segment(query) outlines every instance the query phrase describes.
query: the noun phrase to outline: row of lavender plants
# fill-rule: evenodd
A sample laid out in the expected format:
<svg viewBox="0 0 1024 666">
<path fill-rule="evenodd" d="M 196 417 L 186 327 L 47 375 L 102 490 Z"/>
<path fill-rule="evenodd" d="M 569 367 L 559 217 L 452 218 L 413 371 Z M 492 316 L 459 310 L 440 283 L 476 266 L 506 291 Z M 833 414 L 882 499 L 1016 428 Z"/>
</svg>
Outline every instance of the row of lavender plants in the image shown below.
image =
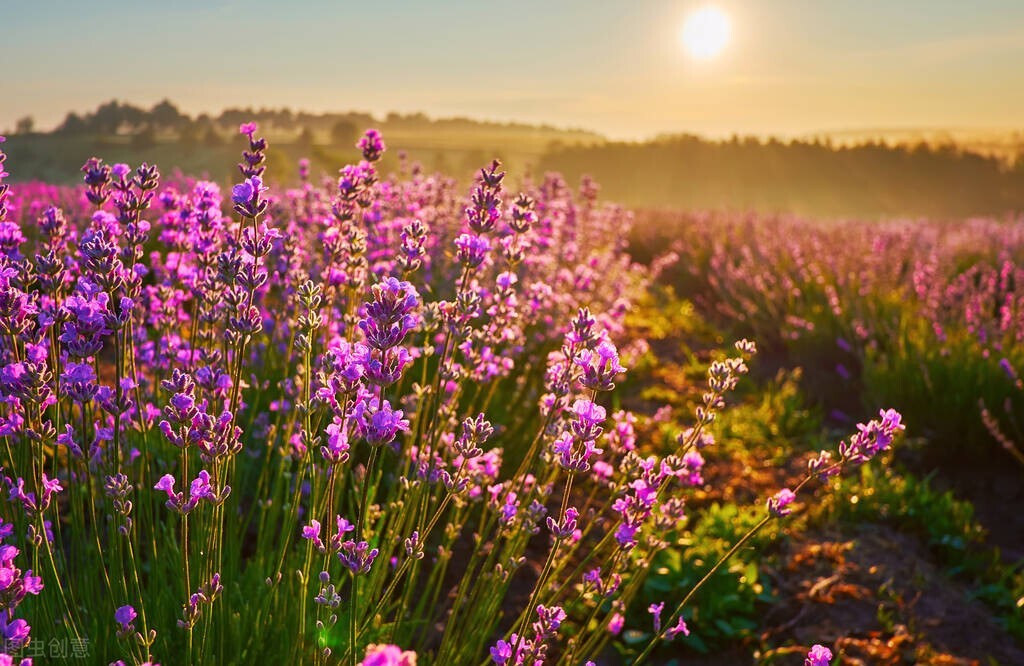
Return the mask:
<svg viewBox="0 0 1024 666">
<path fill-rule="evenodd" d="M 262 181 L 267 143 L 246 123 L 241 178 L 227 197 L 211 182 L 181 178 L 162 183 L 156 167 L 86 162 L 83 187 L 8 186 L 0 173 L 0 422 L 3 499 L 0 503 L 0 664 L 45 662 L 141 664 L 315 663 L 386 664 L 582 664 L 606 654 L 641 587 L 650 557 L 677 536 L 685 517 L 684 490 L 699 481 L 704 430 L 746 370 L 755 345 L 744 340 L 712 365 L 694 422 L 680 425 L 677 452 L 662 458 L 641 453 L 630 414 L 615 408 L 614 389 L 642 342 L 623 340 L 623 318 L 653 276 L 622 252 L 631 217 L 620 208 L 599 204 L 589 182 L 576 194 L 554 175 L 510 193 L 498 162 L 481 171 L 466 202 L 452 180 L 410 167 L 385 178 L 375 166 L 386 147 L 372 129 L 359 143 L 364 160 L 317 184 L 300 164 L 301 187 L 271 191 Z M 812 464 L 803 483 L 769 498 L 759 527 L 788 513 L 804 485 L 864 462 L 889 445 L 902 423 L 890 410 Z M 647 644 L 627 656 L 645 664 L 655 646 L 689 630 L 680 618 L 689 596 L 652 606 Z M 827 664 L 829 651 L 816 645 L 807 663 Z"/>
<path fill-rule="evenodd" d="M 897 406 L 942 456 L 1010 460 L 996 450 L 997 443 L 1020 461 L 1024 432 L 1019 416 L 1024 408 L 1024 387 L 1018 373 L 1024 366 L 1024 227 L 1020 219 L 945 222 L 921 220 L 880 223 L 849 222 L 830 224 L 787 217 L 703 213 L 676 216 L 661 223 L 680 239 L 675 246 L 682 258 L 670 282 L 737 331 L 756 336 L 765 348 L 783 349 L 810 367 L 827 368 L 830 376 L 817 386 L 845 410 L 852 406 L 841 398 L 854 393 Z"/>
</svg>

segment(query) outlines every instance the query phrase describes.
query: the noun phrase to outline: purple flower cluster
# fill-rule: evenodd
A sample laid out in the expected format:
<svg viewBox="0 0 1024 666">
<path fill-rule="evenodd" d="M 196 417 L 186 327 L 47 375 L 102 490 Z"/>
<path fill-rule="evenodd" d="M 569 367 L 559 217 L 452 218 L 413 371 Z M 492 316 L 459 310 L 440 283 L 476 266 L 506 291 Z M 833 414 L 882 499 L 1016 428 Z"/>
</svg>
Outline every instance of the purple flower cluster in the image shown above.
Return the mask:
<svg viewBox="0 0 1024 666">
<path fill-rule="evenodd" d="M 499 666 L 507 664 L 514 665 L 543 663 L 548 651 L 548 642 L 555 637 L 562 623 L 567 617 L 566 612 L 560 606 L 546 607 L 541 604 L 536 607 L 537 619 L 531 624 L 533 634 L 528 638 L 522 638 L 517 634 L 513 633 L 508 641 L 499 639 L 490 649 L 491 661 Z"/>
<path fill-rule="evenodd" d="M 821 645 L 815 644 L 808 653 L 803 666 L 830 666 L 833 655 L 831 651 L 827 648 Z"/>
<path fill-rule="evenodd" d="M 840 443 L 839 452 L 844 460 L 848 460 L 855 464 L 860 464 L 868 461 L 889 448 L 897 434 L 905 430 L 905 426 L 901 423 L 902 418 L 900 414 L 894 410 L 881 410 L 879 419 L 872 420 L 865 424 L 857 424 L 858 432 L 847 442 Z"/>
<path fill-rule="evenodd" d="M 581 349 L 572 361 L 580 367 L 581 373 L 579 381 L 583 387 L 594 391 L 611 391 L 615 388 L 614 380 L 617 375 L 625 372 L 625 368 L 620 365 L 618 353 L 614 345 L 609 340 L 603 340 L 593 349 Z"/>
<path fill-rule="evenodd" d="M 465 663 L 489 652 L 495 664 L 540 664 L 554 654 L 585 664 L 592 627 L 620 634 L 642 564 L 680 530 L 686 516 L 682 489 L 704 485 L 702 449 L 714 442 L 707 428 L 744 372 L 754 345 L 741 341 L 737 356 L 712 362 L 695 424 L 675 439 L 679 449 L 663 457 L 637 453 L 656 426 L 670 446 L 669 411 L 652 420 L 618 408 L 611 391 L 646 348 L 642 340 L 627 344 L 626 316 L 652 276 L 622 252 L 632 216 L 618 207 L 599 204 L 591 180 L 575 191 L 553 174 L 510 193 L 499 162 L 480 170 L 466 203 L 455 181 L 403 162 L 398 174 L 378 173 L 386 144 L 373 129 L 358 141 L 362 160 L 321 181 L 301 162 L 299 188 L 267 187 L 267 142 L 246 122 L 239 181 L 224 196 L 214 183 L 91 159 L 83 168 L 84 185 L 75 191 L 0 184 L 0 431 L 10 445 L 2 475 L 25 548 L 14 547 L 14 527 L 0 523 L 0 628 L 13 646 L 27 645 L 30 628 L 14 609 L 47 580 L 67 581 L 70 602 L 48 592 L 39 601 L 70 628 L 108 626 L 131 663 L 151 662 L 150 647 L 169 646 L 168 661 L 203 663 L 223 657 L 209 644 L 248 626 L 262 627 L 238 659 L 310 660 L 355 659 L 367 640 L 399 641 L 398 626 L 446 627 L 444 636 L 412 640 L 417 651 L 429 640 L 436 663 Z M 497 613 L 516 574 L 540 539 L 552 549 L 532 598 L 499 641 Z M 895 412 L 884 412 L 840 451 L 841 462 L 864 461 L 889 447 L 902 425 Z M 384 643 L 367 647 L 363 664 L 413 664 L 415 653 Z M 109 592 L 102 615 L 75 602 L 81 589 Z M 679 616 L 666 629 L 657 605 L 654 628 L 668 639 L 690 631 Z M 22 552 L 47 567 L 40 576 L 14 567 Z M 588 548 L 597 549 L 587 571 L 567 576 Z M 155 644 L 156 628 L 175 622 L 178 636 Z M 808 473 L 828 476 L 835 465 L 823 454 Z M 769 506 L 784 516 L 793 497 L 778 494 Z M 350 646 L 350 655 L 331 655 L 335 645 Z"/>
<path fill-rule="evenodd" d="M 30 640 L 31 628 L 24 619 L 15 617 L 16 609 L 28 595 L 39 595 L 43 588 L 42 579 L 30 570 L 24 572 L 16 566 L 15 561 L 21 550 L 5 542 L 13 536 L 14 528 L 12 524 L 0 521 L 0 632 L 4 640 L 3 649 L 15 652 L 27 645 Z"/>
<path fill-rule="evenodd" d="M 572 411 L 573 418 L 568 422 L 566 430 L 551 443 L 551 451 L 559 465 L 570 472 L 588 472 L 591 467 L 590 458 L 604 452 L 594 444 L 603 433 L 603 424 L 606 419 L 606 409 L 588 400 L 575 400 Z"/>
</svg>

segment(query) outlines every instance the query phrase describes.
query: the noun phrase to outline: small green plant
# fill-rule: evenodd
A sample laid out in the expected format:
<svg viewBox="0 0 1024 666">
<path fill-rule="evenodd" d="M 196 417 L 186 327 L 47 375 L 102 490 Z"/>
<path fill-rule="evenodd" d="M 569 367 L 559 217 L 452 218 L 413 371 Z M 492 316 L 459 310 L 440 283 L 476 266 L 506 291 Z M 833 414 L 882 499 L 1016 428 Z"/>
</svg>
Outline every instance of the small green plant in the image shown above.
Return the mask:
<svg viewBox="0 0 1024 666">
<path fill-rule="evenodd" d="M 765 555 L 765 548 L 778 536 L 778 523 L 771 523 L 730 560 L 729 565 L 717 571 L 698 592 L 691 607 L 683 612 L 686 621 L 702 628 L 680 641 L 694 650 L 705 653 L 727 642 L 745 637 L 758 626 L 757 618 L 762 605 L 773 600 L 770 582 L 760 574 L 759 564 Z M 644 586 L 643 607 L 653 600 L 674 597 L 693 587 L 730 548 L 764 516 L 762 508 L 715 503 L 708 507 L 692 530 L 686 531 L 675 545 L 658 553 L 652 563 L 651 571 Z M 636 626 L 648 625 L 647 617 L 636 620 Z M 637 610 L 637 616 L 646 615 L 642 608 Z"/>
<path fill-rule="evenodd" d="M 804 372 L 799 368 L 779 370 L 774 379 L 759 387 L 756 394 L 744 402 L 723 413 L 712 429 L 716 439 L 725 451 L 731 452 L 739 450 L 770 454 L 774 463 L 788 460 L 795 450 L 816 450 L 825 445 L 822 436 L 822 419 L 819 407 L 809 406 L 799 386 Z"/>
<path fill-rule="evenodd" d="M 861 522 L 881 519 L 892 523 L 902 530 L 913 532 L 925 538 L 929 546 L 936 549 L 946 563 L 963 563 L 972 546 L 980 544 L 984 537 L 984 530 L 975 519 L 973 506 L 968 502 L 957 499 L 951 491 L 940 491 L 933 488 L 930 476 L 920 479 L 910 474 L 901 473 L 887 465 L 874 469 L 864 466 L 858 473 L 837 482 L 836 491 L 823 502 L 822 509 L 829 518 L 852 522 Z"/>
</svg>

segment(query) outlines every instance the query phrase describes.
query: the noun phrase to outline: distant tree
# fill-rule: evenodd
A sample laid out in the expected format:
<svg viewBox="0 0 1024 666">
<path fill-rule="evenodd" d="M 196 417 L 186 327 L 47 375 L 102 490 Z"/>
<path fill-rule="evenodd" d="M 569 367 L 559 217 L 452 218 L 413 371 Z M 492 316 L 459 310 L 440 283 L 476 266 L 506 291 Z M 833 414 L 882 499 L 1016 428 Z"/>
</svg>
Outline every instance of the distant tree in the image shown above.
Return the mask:
<svg viewBox="0 0 1024 666">
<path fill-rule="evenodd" d="M 234 108 L 230 108 L 224 110 L 217 119 L 218 123 L 223 125 L 236 127 L 243 122 L 258 121 L 258 114 L 250 108 L 240 109 Z"/>
<path fill-rule="evenodd" d="M 115 99 L 99 106 L 94 113 L 89 116 L 88 123 L 91 129 L 101 134 L 115 134 L 121 123 L 121 118 L 120 105 Z"/>
<path fill-rule="evenodd" d="M 135 133 L 142 129 L 149 122 L 150 114 L 146 111 L 130 104 L 122 104 L 116 100 L 112 100 L 99 106 L 94 113 L 89 116 L 86 121 L 88 128 L 100 134 L 112 135 L 124 132 Z"/>
<path fill-rule="evenodd" d="M 354 123 L 348 120 L 339 120 L 331 127 L 331 140 L 335 147 L 352 148 L 357 140 L 357 129 Z"/>
<path fill-rule="evenodd" d="M 296 140 L 297 145 L 306 148 L 314 144 L 314 135 L 309 127 L 304 127 Z"/>
<path fill-rule="evenodd" d="M 86 123 L 77 113 L 69 112 L 66 116 L 64 121 L 57 127 L 57 132 L 67 134 L 79 134 L 84 133 L 87 129 Z"/>
<path fill-rule="evenodd" d="M 149 114 L 151 121 L 156 127 L 174 130 L 178 130 L 190 121 L 188 116 L 182 114 L 174 104 L 166 99 L 157 104 L 150 110 Z"/>
<path fill-rule="evenodd" d="M 216 128 L 213 124 L 209 124 L 207 127 L 202 139 L 202 144 L 209 146 L 214 146 L 222 144 L 222 137 Z"/>
<path fill-rule="evenodd" d="M 26 116 L 19 119 L 16 123 L 14 133 L 20 135 L 25 135 L 30 134 L 34 131 L 35 122 L 33 116 Z"/>
<path fill-rule="evenodd" d="M 183 146 L 192 147 L 198 144 L 200 136 L 200 123 L 190 121 L 182 125 L 178 132 L 179 141 Z"/>
<path fill-rule="evenodd" d="M 150 124 L 150 117 L 148 112 L 141 108 L 130 104 L 121 104 L 121 125 L 117 130 L 137 133 Z"/>
<path fill-rule="evenodd" d="M 143 128 L 131 136 L 131 145 L 136 148 L 150 148 L 156 144 L 156 135 L 154 127 L 150 124 L 146 124 Z"/>
</svg>

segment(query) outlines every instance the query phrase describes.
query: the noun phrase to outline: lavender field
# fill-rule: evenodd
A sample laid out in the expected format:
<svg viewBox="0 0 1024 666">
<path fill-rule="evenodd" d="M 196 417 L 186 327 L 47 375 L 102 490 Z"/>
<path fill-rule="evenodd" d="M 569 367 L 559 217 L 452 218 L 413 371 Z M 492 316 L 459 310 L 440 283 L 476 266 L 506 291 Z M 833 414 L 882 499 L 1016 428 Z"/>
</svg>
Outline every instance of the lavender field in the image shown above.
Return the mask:
<svg viewBox="0 0 1024 666">
<path fill-rule="evenodd" d="M 265 183 L 268 144 L 255 123 L 243 123 L 235 137 L 242 158 L 231 185 L 161 171 L 155 166 L 86 161 L 79 186 L 26 182 L 0 184 L 0 430 L 3 434 L 0 614 L 5 641 L 0 663 L 205 664 L 396 664 L 943 663 L 1022 663 L 1024 640 L 1021 501 L 1024 346 L 1024 236 L 1020 219 L 839 224 L 776 216 L 632 212 L 600 198 L 598 183 L 507 173 L 498 161 L 482 166 L 469 186 L 404 159 L 395 170 L 380 171 L 386 139 L 371 129 L 357 142 L 361 158 L 332 176 L 295 163 L 294 187 Z"/>
</svg>

